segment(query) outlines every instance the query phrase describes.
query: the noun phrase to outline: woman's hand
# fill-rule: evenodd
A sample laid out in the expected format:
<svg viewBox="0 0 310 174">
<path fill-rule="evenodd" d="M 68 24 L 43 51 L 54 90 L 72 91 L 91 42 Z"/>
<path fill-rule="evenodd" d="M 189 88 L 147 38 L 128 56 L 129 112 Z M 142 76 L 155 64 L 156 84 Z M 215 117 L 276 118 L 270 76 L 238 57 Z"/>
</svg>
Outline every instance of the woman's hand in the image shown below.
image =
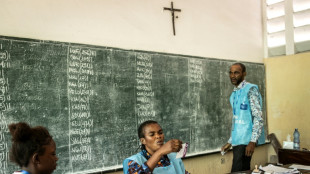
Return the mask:
<svg viewBox="0 0 310 174">
<path fill-rule="evenodd" d="M 182 141 L 181 141 L 177 139 L 174 139 L 170 140 L 159 148 L 151 157 L 146 163 L 151 171 L 156 167 L 157 163 L 163 155 L 166 155 L 172 152 L 179 152 L 182 147 Z"/>
<path fill-rule="evenodd" d="M 182 147 L 182 141 L 181 141 L 177 139 L 173 139 L 171 140 L 170 140 L 162 146 L 159 150 L 160 152 L 161 150 L 161 154 L 164 155 L 168 154 L 172 152 L 176 152 L 180 151 L 180 150 Z"/>
</svg>

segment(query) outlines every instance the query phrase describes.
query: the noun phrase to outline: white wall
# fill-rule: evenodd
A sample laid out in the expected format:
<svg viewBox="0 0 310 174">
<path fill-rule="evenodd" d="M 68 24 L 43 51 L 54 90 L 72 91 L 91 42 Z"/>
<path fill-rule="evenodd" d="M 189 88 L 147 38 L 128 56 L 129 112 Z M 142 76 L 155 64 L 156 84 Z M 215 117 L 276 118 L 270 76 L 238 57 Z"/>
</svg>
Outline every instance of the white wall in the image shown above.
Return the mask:
<svg viewBox="0 0 310 174">
<path fill-rule="evenodd" d="M 263 34 L 261 6 L 261 0 L 173 0 L 175 8 L 180 8 L 182 12 L 176 14 L 180 17 L 176 20 L 176 37 L 172 33 L 171 14 L 167 11 L 162 12 L 163 7 L 169 7 L 171 1 L 163 0 L 0 0 L 0 35 L 18 37 L 79 43 L 113 47 L 180 54 L 255 62 L 263 62 Z M 207 165 L 220 164 L 220 156 L 212 157 L 208 156 L 194 158 L 185 162 L 186 168 L 193 170 L 192 174 L 200 173 L 201 170 L 205 171 L 205 161 L 209 161 Z M 228 162 L 221 171 L 228 170 L 231 161 L 229 156 L 225 157 Z M 265 162 L 266 155 L 258 152 L 260 156 L 253 159 L 254 162 L 263 157 Z M 212 171 L 218 169 L 209 167 L 206 173 L 222 173 Z"/>
<path fill-rule="evenodd" d="M 175 8 L 179 8 L 183 11 L 176 14 L 180 17 L 176 20 L 176 37 L 172 33 L 171 14 L 168 10 L 163 12 L 163 7 L 170 7 L 170 1 L 164 0 L 0 0 L 0 35 L 69 42 L 89 44 L 130 49 L 172 53 L 206 57 L 229 59 L 254 62 L 263 62 L 263 48 L 261 4 L 261 0 L 173 0 Z"/>
</svg>

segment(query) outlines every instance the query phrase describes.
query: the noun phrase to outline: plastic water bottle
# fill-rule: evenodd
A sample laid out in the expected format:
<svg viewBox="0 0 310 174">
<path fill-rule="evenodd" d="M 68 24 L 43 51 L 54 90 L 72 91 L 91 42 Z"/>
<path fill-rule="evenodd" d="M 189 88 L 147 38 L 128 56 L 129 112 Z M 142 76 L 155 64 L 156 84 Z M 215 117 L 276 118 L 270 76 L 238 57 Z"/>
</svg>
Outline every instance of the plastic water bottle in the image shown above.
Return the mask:
<svg viewBox="0 0 310 174">
<path fill-rule="evenodd" d="M 293 144 L 294 149 L 298 149 L 299 151 L 300 147 L 300 136 L 299 132 L 297 128 L 296 127 L 293 135 L 294 137 L 294 146 Z"/>
</svg>

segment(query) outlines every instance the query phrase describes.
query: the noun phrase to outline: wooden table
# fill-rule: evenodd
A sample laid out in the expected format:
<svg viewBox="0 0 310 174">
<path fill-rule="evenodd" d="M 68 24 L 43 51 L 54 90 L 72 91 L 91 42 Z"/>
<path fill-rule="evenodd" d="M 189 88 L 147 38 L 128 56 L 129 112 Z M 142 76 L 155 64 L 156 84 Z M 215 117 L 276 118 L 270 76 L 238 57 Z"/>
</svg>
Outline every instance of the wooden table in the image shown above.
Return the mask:
<svg viewBox="0 0 310 174">
<path fill-rule="evenodd" d="M 242 171 L 230 173 L 228 174 L 251 174 L 253 170 L 249 170 L 245 171 Z M 306 170 L 298 169 L 298 171 L 299 171 L 303 174 L 310 174 L 310 170 Z M 289 166 L 293 165 L 291 164 L 285 164 L 287 165 L 279 166 L 280 167 L 289 168 Z M 263 172 L 260 174 L 264 174 L 264 172 Z"/>
<path fill-rule="evenodd" d="M 299 164 L 306 165 L 310 166 L 310 151 L 299 150 L 289 149 L 285 149 L 282 148 L 278 149 L 278 159 L 279 163 L 284 164 L 282 165 L 291 164 Z"/>
</svg>

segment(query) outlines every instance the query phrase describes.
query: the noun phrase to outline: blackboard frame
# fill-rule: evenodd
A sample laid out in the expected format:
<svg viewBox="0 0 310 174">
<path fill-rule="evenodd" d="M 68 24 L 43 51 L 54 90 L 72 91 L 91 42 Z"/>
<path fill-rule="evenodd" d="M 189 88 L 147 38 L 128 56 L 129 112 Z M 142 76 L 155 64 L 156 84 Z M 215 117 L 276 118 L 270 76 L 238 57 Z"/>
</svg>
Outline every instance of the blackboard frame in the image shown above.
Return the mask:
<svg viewBox="0 0 310 174">
<path fill-rule="evenodd" d="M 159 85 L 155 86 L 151 89 L 148 89 L 147 86 L 141 86 L 141 89 L 152 91 L 146 95 L 150 95 L 149 100 L 158 100 L 158 98 L 154 98 L 153 93 L 161 93 L 162 97 L 165 94 L 169 94 L 168 100 L 164 101 L 166 105 L 173 106 L 177 107 L 187 105 L 193 108 L 202 107 L 198 106 L 200 101 L 206 102 L 208 100 L 199 97 L 201 89 L 200 88 L 202 83 L 206 84 L 211 82 L 217 79 L 217 76 L 224 75 L 228 72 L 228 68 L 230 64 L 238 61 L 234 60 L 230 60 L 211 58 L 177 54 L 165 53 L 154 52 L 150 51 L 136 50 L 129 50 L 118 48 L 83 44 L 62 42 L 54 41 L 40 40 L 25 38 L 21 38 L 4 36 L 0 36 L 1 46 L 0 51 L 7 48 L 2 48 L 2 45 L 6 44 L 11 51 L 24 49 L 24 55 L 39 57 L 42 55 L 46 55 L 45 51 L 45 47 L 39 47 L 43 45 L 47 45 L 47 49 L 52 48 L 50 49 L 51 53 L 46 56 L 50 57 L 56 57 L 60 55 L 66 58 L 66 60 L 59 60 L 59 62 L 52 62 L 50 66 L 59 65 L 66 62 L 67 66 L 62 68 L 67 68 L 71 65 L 68 65 L 70 54 L 72 54 L 71 58 L 74 59 L 76 51 L 85 51 L 85 59 L 90 57 L 86 57 L 93 53 L 95 57 L 99 55 L 104 57 L 106 62 L 99 66 L 107 69 L 107 71 L 98 73 L 98 77 L 94 78 L 95 80 L 87 82 L 93 84 L 93 81 L 100 79 L 98 82 L 105 84 L 109 84 L 107 88 L 112 87 L 116 89 L 120 89 L 122 94 L 127 94 L 127 90 L 126 85 L 129 84 L 134 85 L 134 89 L 135 97 L 139 94 L 135 91 L 141 90 L 137 88 L 137 82 L 133 83 L 131 81 L 143 81 L 142 84 L 149 84 L 155 82 L 158 84 L 165 84 L 168 88 L 160 89 Z M 248 79 L 259 82 L 264 100 L 264 107 L 265 109 L 266 104 L 265 99 L 265 80 L 264 65 L 261 63 L 245 62 L 241 62 L 251 67 L 247 69 L 247 70 L 257 73 Z M 186 99 L 190 98 L 189 95 L 193 95 L 195 100 L 190 102 L 186 101 L 181 98 L 177 98 L 182 91 L 186 90 L 179 87 L 177 92 L 174 92 L 177 86 L 173 86 L 177 78 L 179 84 L 183 84 L 184 80 L 190 81 L 189 78 L 191 78 L 191 83 L 187 89 L 191 88 L 193 92 L 186 92 L 192 94 L 187 94 Z M 164 118 L 168 116 L 165 115 L 173 114 L 177 115 L 176 111 L 172 111 L 170 110 L 161 115 L 160 114 L 161 120 L 166 120 L 161 123 L 163 128 L 172 126 L 177 125 L 176 128 L 183 126 L 186 122 L 188 118 L 187 116 L 181 117 L 186 121 L 182 122 L 173 124 L 169 123 L 175 119 Z M 214 150 L 215 145 L 213 145 L 212 149 L 201 151 L 200 148 L 209 147 L 202 141 L 194 140 L 201 144 L 202 147 L 198 146 L 194 147 L 194 152 L 189 154 L 188 158 L 201 155 L 217 153 L 216 147 Z M 218 63 L 219 61 L 221 67 L 227 68 L 227 72 L 223 71 L 218 72 L 216 71 L 218 68 L 210 70 L 208 76 L 202 78 L 202 72 L 205 71 Z M 141 74 L 142 79 L 137 78 L 137 74 L 135 78 L 128 78 L 130 77 L 123 78 L 123 76 L 134 71 L 136 72 L 141 70 L 145 74 Z M 89 171 L 111 171 L 121 169 L 119 165 L 111 166 L 112 170 L 108 167 L 86 170 Z M 68 97 L 68 92 L 61 91 L 65 89 L 59 84 L 58 88 L 60 88 L 57 92 L 61 93 L 62 100 L 66 100 Z M 182 135 L 183 137 L 182 131 L 176 132 L 172 130 L 168 130 L 168 138 L 172 137 L 176 135 Z M 39 51 L 35 52 L 40 55 L 31 54 L 31 43 L 38 47 Z M 210 91 L 217 89 L 217 86 L 212 86 L 211 84 L 212 88 L 210 89 L 203 90 L 203 94 L 211 96 Z M 156 105 L 154 111 L 155 112 L 160 111 L 161 114 L 164 107 L 157 104 L 151 103 L 152 104 Z M 136 100 L 134 106 L 136 110 L 137 110 L 137 103 L 142 102 L 142 108 L 150 103 L 145 103 L 141 100 Z M 60 54 L 53 52 L 51 52 L 57 49 L 68 49 L 63 52 L 67 54 Z M 188 139 L 192 134 L 196 134 L 199 130 L 200 126 L 189 135 L 184 135 L 184 139 Z M 221 84 L 222 83 L 228 87 L 229 79 L 219 79 Z M 190 77 L 187 73 L 183 71 L 183 67 L 188 70 L 192 70 L 193 76 Z M 143 79 L 147 79 L 152 71 L 153 78 L 151 82 Z M 267 129 L 266 110 L 264 109 L 265 129 Z M 230 135 L 225 135 L 225 136 L 216 143 L 224 143 L 224 140 Z M 94 97 L 91 99 L 98 101 L 102 101 L 101 97 Z M 68 162 L 65 162 L 64 166 L 69 165 L 72 169 L 75 164 L 68 164 Z M 139 58 L 141 67 L 138 70 L 137 66 L 137 61 Z M 50 122 L 56 122 L 52 119 L 46 119 L 50 121 L 45 126 L 51 125 Z M 92 131 L 93 135 L 99 135 L 101 132 Z M 92 63 L 92 67 L 97 67 L 99 60 L 98 62 Z M 141 112 L 141 115 L 149 114 L 148 116 L 152 115 L 152 113 Z M 14 75 L 21 76 L 19 72 L 15 72 L 10 76 Z M 168 103 L 172 98 L 177 103 Z M 9 121 L 17 121 L 18 118 L 11 119 L 10 117 Z M 215 71 L 219 75 L 214 77 L 212 76 Z M 18 45 L 15 43 L 21 43 L 22 46 L 12 47 Z M 101 94 L 101 90 L 97 90 L 97 95 Z M 54 74 L 45 76 L 51 77 L 58 72 L 54 72 Z M 23 56 L 23 60 L 19 60 L 19 63 L 26 60 Z M 21 52 L 17 51 L 16 55 L 21 55 Z M 123 63 L 123 58 L 126 58 L 127 62 Z M 125 108 L 126 102 L 120 106 Z M 124 125 L 131 123 L 129 119 Z M 106 76 L 109 73 L 114 74 L 108 77 Z M 222 102 L 227 102 L 227 96 Z M 211 106 L 208 108 L 203 108 L 206 110 L 210 110 L 210 107 L 215 107 Z M 61 113 L 65 113 L 66 109 L 59 112 Z M 97 106 L 103 103 L 99 103 L 93 104 Z M 225 88 L 224 92 L 229 93 L 227 89 Z M 137 142 L 138 140 L 134 138 L 133 142 Z M 77 50 L 72 49 L 69 51 L 70 48 L 77 48 Z M 132 95 L 130 95 L 128 99 L 132 99 Z M 77 100 L 83 100 L 83 97 L 81 97 Z M 106 65 L 113 65 L 113 68 L 110 67 Z M 71 97 L 72 101 L 77 98 Z M 228 118 L 226 123 L 231 122 Z M 88 50 L 95 50 L 92 52 L 88 52 Z M 119 82 L 117 83 L 110 83 L 112 78 L 112 82 Z M 99 151 L 98 147 L 94 148 L 94 149 Z M 252 66 L 256 71 L 251 70 Z M 49 105 L 42 105 L 43 108 Z M 191 126 L 195 125 L 190 121 Z M 135 136 L 136 132 L 130 135 Z M 114 107 L 114 111 L 119 109 Z M 229 113 L 229 109 L 224 111 Z M 78 173 L 78 171 L 73 171 L 73 173 Z M 137 115 L 137 111 L 136 112 L 132 115 Z M 48 47 L 51 45 L 57 47 Z M 162 80 L 162 77 L 165 77 L 165 80 Z M 232 89 L 232 85 L 228 88 Z M 103 113 L 108 115 L 111 113 Z M 60 136 L 60 138 L 56 136 L 56 138 L 62 139 Z M 119 160 L 117 164 L 121 164 Z M 85 64 L 86 67 L 90 64 Z M 91 71 L 86 71 L 91 74 Z M 10 87 L 15 86 L 10 84 Z M 193 113 L 191 112 L 191 116 L 192 118 Z M 136 123 L 139 120 L 136 118 Z M 105 121 L 102 118 L 101 122 Z M 68 151 L 63 153 L 68 154 Z M 73 69 L 72 71 L 74 74 L 75 72 Z M 81 88 L 77 90 L 82 91 Z M 32 118 L 28 117 L 26 120 Z M 116 59 L 111 61 L 110 59 Z M 31 65 L 29 68 L 33 68 Z M 74 88 L 75 84 L 72 84 Z M 31 113 L 35 113 L 33 110 Z M 202 114 L 205 111 L 201 111 Z M 182 130 L 187 131 L 188 129 Z M 68 111 L 69 106 L 67 106 Z M 119 99 L 123 97 L 119 97 Z M 189 62 L 191 65 L 190 67 Z"/>
</svg>

